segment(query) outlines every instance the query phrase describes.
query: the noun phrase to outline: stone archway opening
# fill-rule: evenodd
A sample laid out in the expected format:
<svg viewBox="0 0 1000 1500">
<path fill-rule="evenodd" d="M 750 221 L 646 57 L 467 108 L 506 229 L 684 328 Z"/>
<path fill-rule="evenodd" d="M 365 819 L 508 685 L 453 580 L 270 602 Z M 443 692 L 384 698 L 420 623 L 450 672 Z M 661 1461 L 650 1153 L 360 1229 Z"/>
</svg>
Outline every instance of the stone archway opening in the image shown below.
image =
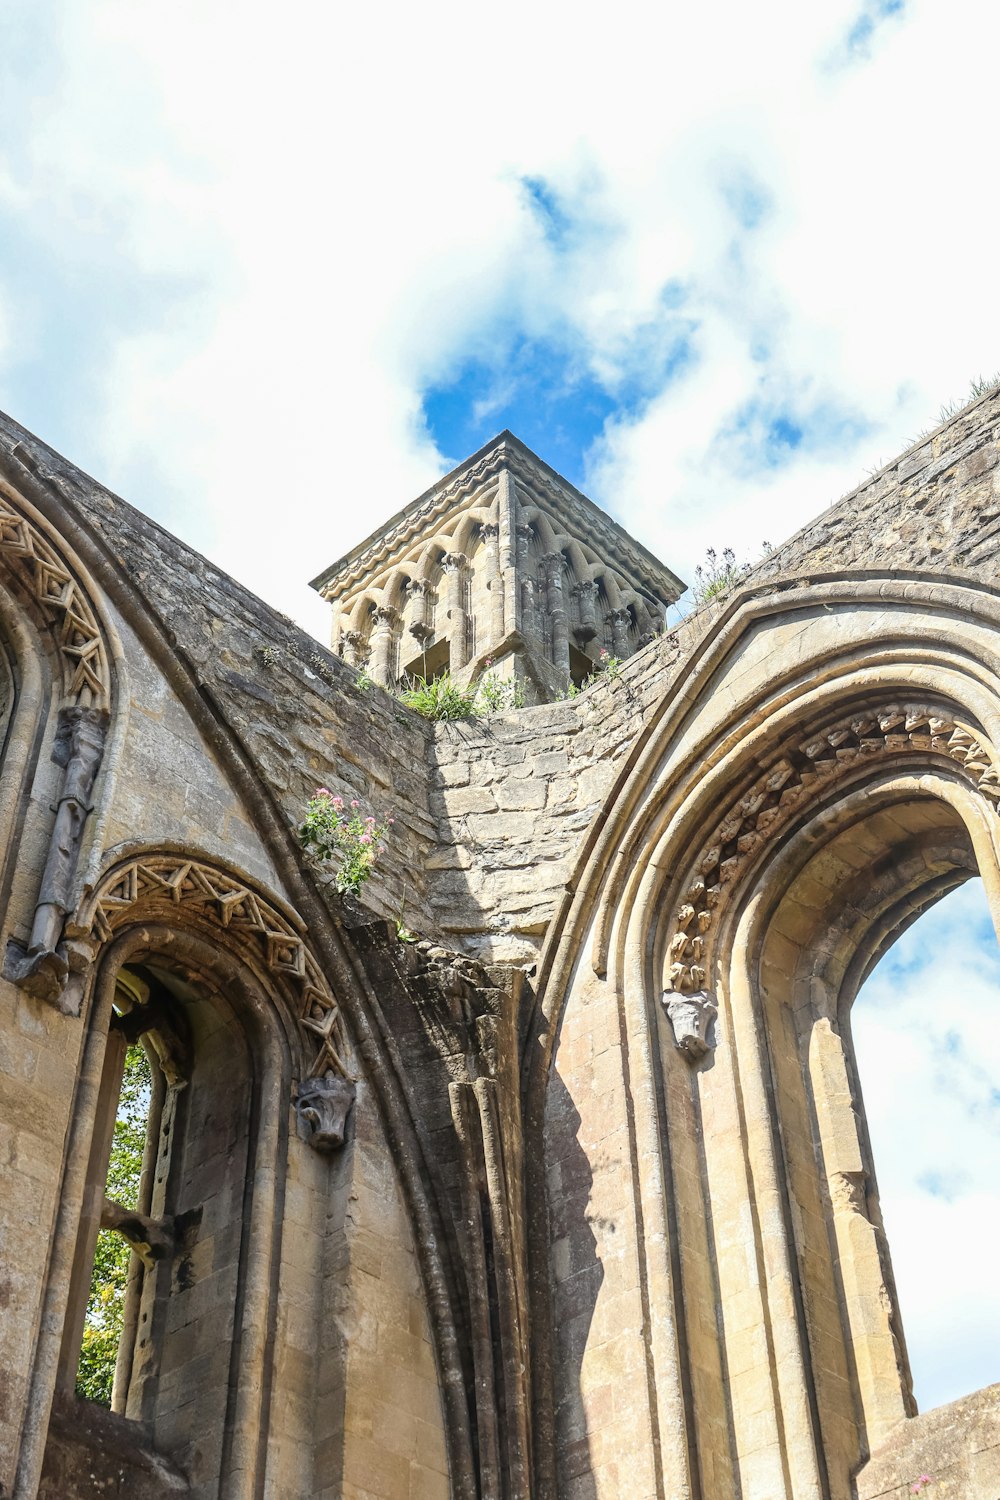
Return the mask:
<svg viewBox="0 0 1000 1500">
<path fill-rule="evenodd" d="M 811 1373 L 811 1402 L 834 1488 L 848 1482 L 860 1459 L 877 1448 L 900 1422 L 917 1411 L 892 1254 L 884 1223 L 877 1172 L 852 1032 L 852 1007 L 867 978 L 920 916 L 980 872 L 996 891 L 995 812 L 952 769 L 929 762 L 912 770 L 890 765 L 833 792 L 790 830 L 756 880 L 756 894 L 738 927 L 732 981 L 737 1048 L 748 1059 L 752 1044 L 746 1022 L 758 1005 L 764 1024 L 764 1087 L 772 1098 L 773 1145 L 750 1143 L 751 1154 L 776 1151 L 786 1240 L 792 1254 L 795 1304 Z M 900 1060 L 890 1052 L 865 1071 L 865 1086 L 899 1078 Z M 750 970 L 739 955 L 749 948 Z"/>
<path fill-rule="evenodd" d="M 863 984 L 850 1012 L 851 1033 L 887 1240 L 890 1246 L 917 1406 L 922 1412 L 956 1399 L 1000 1379 L 997 1337 L 1000 1326 L 1000 1294 L 995 1275 L 995 1249 L 1000 1233 L 1000 1094 L 994 1061 L 1000 1053 L 1000 955 L 982 879 L 973 877 L 920 916 L 881 958 Z"/>
</svg>

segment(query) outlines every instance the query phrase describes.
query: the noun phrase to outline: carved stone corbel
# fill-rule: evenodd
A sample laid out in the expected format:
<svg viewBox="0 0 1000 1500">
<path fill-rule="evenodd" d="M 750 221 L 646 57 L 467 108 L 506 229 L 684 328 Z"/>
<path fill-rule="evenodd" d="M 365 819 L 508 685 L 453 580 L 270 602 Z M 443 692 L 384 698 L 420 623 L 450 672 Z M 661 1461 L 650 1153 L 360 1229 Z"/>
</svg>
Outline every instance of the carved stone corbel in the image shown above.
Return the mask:
<svg viewBox="0 0 1000 1500">
<path fill-rule="evenodd" d="M 102 1209 L 100 1221 L 100 1228 L 118 1232 L 137 1253 L 147 1269 L 153 1269 L 156 1263 L 173 1255 L 177 1247 L 177 1237 L 175 1225 L 168 1219 L 160 1220 L 126 1208 L 114 1200 L 105 1198 Z"/>
<path fill-rule="evenodd" d="M 308 1143 L 319 1152 L 329 1153 L 343 1147 L 348 1116 L 356 1095 L 355 1082 L 342 1077 L 328 1076 L 303 1080 L 298 1085 L 294 1102 L 297 1118 L 305 1130 Z"/>
<path fill-rule="evenodd" d="M 715 1043 L 710 1037 L 710 1029 L 719 1012 L 712 995 L 706 991 L 682 994 L 666 990 L 662 998 L 673 1029 L 676 1047 L 692 1060 L 698 1060 L 714 1049 Z"/>
<path fill-rule="evenodd" d="M 26 949 L 12 939 L 8 944 L 3 967 L 4 977 L 52 1004 L 59 1002 L 69 968 L 67 956 L 58 950 L 63 924 L 74 903 L 74 889 L 84 826 L 91 809 L 91 795 L 104 750 L 108 719 L 105 711 L 75 706 L 61 709 L 52 754 L 53 761 L 65 770 L 29 940 Z"/>
</svg>

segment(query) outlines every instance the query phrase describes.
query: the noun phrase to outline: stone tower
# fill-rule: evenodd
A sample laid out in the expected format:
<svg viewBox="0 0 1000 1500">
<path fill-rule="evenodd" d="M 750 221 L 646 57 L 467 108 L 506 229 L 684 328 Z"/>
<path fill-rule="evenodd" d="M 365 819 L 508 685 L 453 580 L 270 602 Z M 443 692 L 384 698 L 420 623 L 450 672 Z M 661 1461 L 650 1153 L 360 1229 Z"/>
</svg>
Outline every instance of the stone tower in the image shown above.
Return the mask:
<svg viewBox="0 0 1000 1500">
<path fill-rule="evenodd" d="M 587 678 L 603 651 L 623 661 L 663 630 L 666 607 L 683 591 L 683 583 L 608 516 L 506 430 L 315 579 L 313 585 L 333 606 L 333 649 L 385 687 L 408 677 L 429 678 L 447 669 L 461 682 L 474 680 L 489 660 L 499 675 L 517 674 L 525 680 L 528 701 L 547 701 Z"/>
</svg>

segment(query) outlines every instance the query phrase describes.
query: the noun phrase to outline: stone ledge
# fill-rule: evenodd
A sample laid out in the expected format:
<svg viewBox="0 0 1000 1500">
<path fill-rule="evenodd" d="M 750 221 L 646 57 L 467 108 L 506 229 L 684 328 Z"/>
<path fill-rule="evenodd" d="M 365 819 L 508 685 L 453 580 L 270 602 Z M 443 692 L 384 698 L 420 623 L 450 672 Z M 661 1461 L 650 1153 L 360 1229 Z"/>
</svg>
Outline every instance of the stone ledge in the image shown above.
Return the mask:
<svg viewBox="0 0 1000 1500">
<path fill-rule="evenodd" d="M 857 1500 L 905 1500 L 923 1475 L 930 1476 L 931 1483 L 926 1485 L 927 1500 L 995 1500 L 1000 1496 L 1000 1384 L 996 1384 L 901 1423 L 858 1473 L 855 1482 Z"/>
</svg>

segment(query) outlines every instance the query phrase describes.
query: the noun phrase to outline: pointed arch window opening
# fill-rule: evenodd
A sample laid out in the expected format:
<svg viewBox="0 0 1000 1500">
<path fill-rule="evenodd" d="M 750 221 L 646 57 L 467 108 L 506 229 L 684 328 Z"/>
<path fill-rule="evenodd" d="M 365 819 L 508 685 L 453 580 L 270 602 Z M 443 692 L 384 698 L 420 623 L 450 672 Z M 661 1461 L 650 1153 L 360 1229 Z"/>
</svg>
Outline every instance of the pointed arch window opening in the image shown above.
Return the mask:
<svg viewBox="0 0 1000 1500">
<path fill-rule="evenodd" d="M 1000 955 L 981 877 L 975 875 L 922 912 L 879 959 L 852 1002 L 850 1026 L 881 1211 L 891 1255 L 916 1402 L 921 1412 L 945 1404 L 1000 1380 L 1000 1297 L 994 1269 L 1000 1210 Z"/>
<path fill-rule="evenodd" d="M 78 1263 L 69 1317 L 77 1352 L 72 1384 L 77 1395 L 125 1416 L 141 1415 L 129 1409 L 129 1391 L 134 1372 L 151 1337 L 149 1292 L 161 1262 L 169 1262 L 176 1247 L 176 1226 L 163 1215 L 169 1173 L 177 1095 L 190 1073 L 190 1049 L 181 1012 L 164 977 L 151 967 L 123 968 L 117 976 L 112 1025 L 108 1035 L 97 1120 L 92 1145 Z"/>
</svg>

